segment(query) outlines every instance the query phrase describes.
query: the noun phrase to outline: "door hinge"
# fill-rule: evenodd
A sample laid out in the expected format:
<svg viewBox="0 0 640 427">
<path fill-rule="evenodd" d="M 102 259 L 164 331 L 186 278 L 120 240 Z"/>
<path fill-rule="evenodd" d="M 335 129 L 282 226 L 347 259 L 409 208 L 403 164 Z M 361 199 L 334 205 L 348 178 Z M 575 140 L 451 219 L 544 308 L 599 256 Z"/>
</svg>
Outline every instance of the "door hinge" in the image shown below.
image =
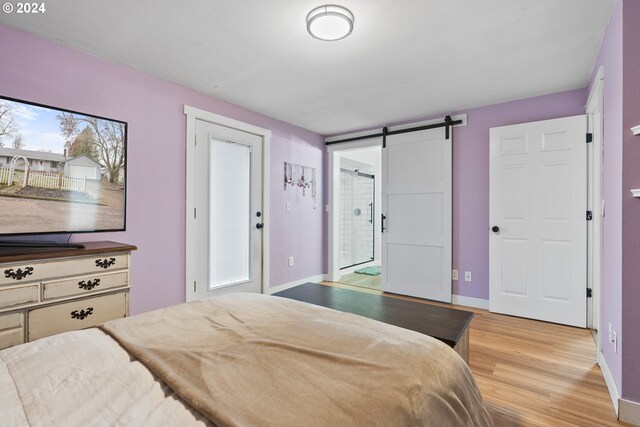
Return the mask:
<svg viewBox="0 0 640 427">
<path fill-rule="evenodd" d="M 193 284 L 193 291 L 196 292 L 196 281 L 194 281 Z"/>
<path fill-rule="evenodd" d="M 592 211 L 588 210 L 586 212 L 586 219 L 587 221 L 591 221 L 593 219 L 593 215 Z"/>
<path fill-rule="evenodd" d="M 586 136 L 586 143 L 592 143 L 593 139 L 593 133 L 587 133 Z"/>
<path fill-rule="evenodd" d="M 197 218 L 196 208 L 194 208 L 194 219 Z"/>
<path fill-rule="evenodd" d="M 194 145 L 197 145 L 197 135 L 194 135 Z"/>
<path fill-rule="evenodd" d="M 587 298 L 592 298 L 592 288 L 587 288 Z"/>
</svg>

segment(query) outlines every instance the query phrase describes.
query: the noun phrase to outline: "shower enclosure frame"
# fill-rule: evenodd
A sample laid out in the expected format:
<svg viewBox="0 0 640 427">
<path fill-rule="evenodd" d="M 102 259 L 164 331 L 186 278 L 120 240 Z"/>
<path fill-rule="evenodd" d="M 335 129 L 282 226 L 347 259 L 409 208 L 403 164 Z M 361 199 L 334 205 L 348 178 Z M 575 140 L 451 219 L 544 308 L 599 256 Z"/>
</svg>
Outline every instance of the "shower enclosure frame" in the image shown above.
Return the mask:
<svg viewBox="0 0 640 427">
<path fill-rule="evenodd" d="M 342 266 L 341 260 L 341 256 L 339 256 L 339 270 L 345 270 L 357 266 L 373 262 L 375 259 L 376 225 L 375 216 L 376 201 L 375 192 L 376 188 L 375 179 L 375 174 L 371 174 L 359 171 L 358 169 L 352 170 L 344 168 L 340 168 L 340 173 L 344 173 L 352 175 L 355 174 L 360 177 L 364 177 L 372 180 L 372 201 L 369 205 L 370 213 L 370 218 L 369 222 L 371 225 L 371 257 L 365 261 L 357 262 L 348 265 Z M 338 227 L 342 227 L 340 223 Z M 341 240 L 339 244 L 340 246 Z"/>
</svg>

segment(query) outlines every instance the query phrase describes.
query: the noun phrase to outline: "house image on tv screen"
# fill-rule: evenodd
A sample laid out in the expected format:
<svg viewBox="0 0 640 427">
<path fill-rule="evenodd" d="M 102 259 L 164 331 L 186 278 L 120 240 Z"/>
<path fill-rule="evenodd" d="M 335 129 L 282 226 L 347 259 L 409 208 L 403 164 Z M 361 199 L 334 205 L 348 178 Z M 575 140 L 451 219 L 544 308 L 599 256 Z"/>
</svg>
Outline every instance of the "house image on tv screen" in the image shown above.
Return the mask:
<svg viewBox="0 0 640 427">
<path fill-rule="evenodd" d="M 61 174 L 65 177 L 81 179 L 96 180 L 102 179 L 102 168 L 100 164 L 85 154 L 69 158 L 64 154 L 35 151 L 0 147 L 0 169 L 7 169 L 14 158 L 26 159 L 29 166 L 29 171 L 42 173 Z M 19 163 L 18 167 L 24 169 L 24 165 Z"/>
<path fill-rule="evenodd" d="M 82 230 L 116 229 L 123 227 L 124 213 L 124 193 L 120 175 L 115 176 L 112 183 L 108 171 L 97 161 L 85 154 L 72 157 L 66 157 L 66 149 L 62 154 L 58 153 L 0 147 L 0 209 L 4 212 L 23 212 L 23 214 L 15 216 L 15 224 L 10 226 L 8 218 L 3 225 L 10 232 L 17 231 L 31 224 L 28 229 L 34 232 L 42 232 L 41 224 L 57 224 L 59 230 L 69 229 L 65 225 L 72 218 L 83 223 Z"/>
<path fill-rule="evenodd" d="M 0 212 L 7 213 L 0 224 L 0 234 L 24 234 L 54 232 L 116 231 L 125 229 L 126 123 L 117 121 L 4 98 L 0 97 Z"/>
<path fill-rule="evenodd" d="M 85 154 L 67 158 L 66 149 L 64 154 L 0 147 L 0 196 L 10 193 L 13 186 L 15 194 L 26 187 L 55 190 L 62 190 L 86 193 L 95 192 L 108 185 L 109 177 L 108 171 L 97 161 Z M 112 186 L 119 189 L 122 182 L 122 172 L 114 177 Z"/>
<path fill-rule="evenodd" d="M 4 168 L 8 168 L 11 161 L 15 156 L 23 157 L 27 159 L 32 170 L 54 173 L 60 172 L 63 164 L 67 159 L 64 154 L 53 153 L 49 152 L 26 150 L 3 147 L 0 147 L 0 169 Z"/>
<path fill-rule="evenodd" d="M 73 178 L 81 178 L 97 180 L 101 180 L 101 165 L 97 162 L 86 155 L 82 155 L 68 159 L 64 161 L 64 168 L 63 175 Z"/>
</svg>

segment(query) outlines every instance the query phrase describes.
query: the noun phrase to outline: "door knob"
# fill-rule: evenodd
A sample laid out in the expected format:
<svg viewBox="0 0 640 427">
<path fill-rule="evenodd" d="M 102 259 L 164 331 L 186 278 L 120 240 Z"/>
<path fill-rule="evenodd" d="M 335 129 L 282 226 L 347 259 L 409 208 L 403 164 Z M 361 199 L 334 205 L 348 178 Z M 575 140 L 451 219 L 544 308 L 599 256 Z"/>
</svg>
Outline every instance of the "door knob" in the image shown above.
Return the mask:
<svg viewBox="0 0 640 427">
<path fill-rule="evenodd" d="M 494 226 L 490 229 L 495 233 L 496 233 L 500 231 L 500 228 L 498 226 Z"/>
<path fill-rule="evenodd" d="M 264 224 L 262 223 L 257 223 L 256 226 L 257 229 L 262 229 L 264 226 Z"/>
</svg>

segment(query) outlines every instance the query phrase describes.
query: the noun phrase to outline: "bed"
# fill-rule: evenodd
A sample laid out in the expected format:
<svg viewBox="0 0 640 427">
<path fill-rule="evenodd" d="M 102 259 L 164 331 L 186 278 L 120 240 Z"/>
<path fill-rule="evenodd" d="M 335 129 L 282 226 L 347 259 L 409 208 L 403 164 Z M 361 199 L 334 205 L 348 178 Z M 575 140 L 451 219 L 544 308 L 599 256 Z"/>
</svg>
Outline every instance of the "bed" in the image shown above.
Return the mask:
<svg viewBox="0 0 640 427">
<path fill-rule="evenodd" d="M 352 314 L 279 297 L 240 293 L 175 306 L 105 323 L 98 328 L 64 333 L 0 351 L 0 425 L 64 426 L 119 425 L 232 426 L 493 426 L 470 370 L 460 357 L 446 344 L 424 335 Z"/>
</svg>

